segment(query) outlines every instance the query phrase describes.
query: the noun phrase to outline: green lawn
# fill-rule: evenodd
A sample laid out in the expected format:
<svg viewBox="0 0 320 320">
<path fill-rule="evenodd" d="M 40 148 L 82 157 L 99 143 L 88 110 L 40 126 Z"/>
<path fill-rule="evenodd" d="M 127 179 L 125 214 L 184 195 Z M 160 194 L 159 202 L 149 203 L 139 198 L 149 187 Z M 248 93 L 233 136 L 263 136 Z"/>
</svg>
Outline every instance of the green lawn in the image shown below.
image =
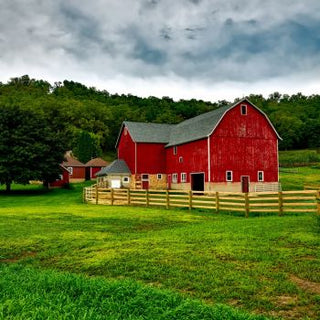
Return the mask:
<svg viewBox="0 0 320 320">
<path fill-rule="evenodd" d="M 311 167 L 306 167 L 284 168 L 280 168 L 280 181 L 282 185 L 283 190 L 300 190 L 304 189 L 304 186 L 312 186 L 320 188 L 320 166 L 313 166 Z"/>
<path fill-rule="evenodd" d="M 1 261 L 0 278 L 0 319 L 28 319 L 64 319 L 81 318 L 78 314 L 86 314 L 82 319 L 249 319 L 249 315 L 259 314 L 294 319 L 317 319 L 320 315 L 320 237 L 319 223 L 314 215 L 302 215 L 253 217 L 248 219 L 231 215 L 215 215 L 207 212 L 148 208 L 96 206 L 81 203 L 81 184 L 70 190 L 54 190 L 44 194 L 39 186 L 30 186 L 23 191 L 29 194 L 16 192 L 11 195 L 0 194 L 0 257 Z M 59 316 L 55 307 L 66 303 Z M 150 316 L 145 310 L 153 310 Z"/>
</svg>

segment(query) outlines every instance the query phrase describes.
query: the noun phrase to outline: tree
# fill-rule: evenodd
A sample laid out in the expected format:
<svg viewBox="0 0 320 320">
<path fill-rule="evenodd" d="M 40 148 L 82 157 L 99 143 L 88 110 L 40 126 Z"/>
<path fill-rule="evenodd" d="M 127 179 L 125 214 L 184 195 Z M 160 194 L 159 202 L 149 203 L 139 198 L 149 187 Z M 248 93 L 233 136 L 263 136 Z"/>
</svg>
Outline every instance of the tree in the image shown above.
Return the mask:
<svg viewBox="0 0 320 320">
<path fill-rule="evenodd" d="M 77 157 L 79 161 L 85 163 L 92 159 L 93 158 L 100 156 L 102 154 L 102 150 L 101 150 L 98 136 L 92 133 L 86 132 L 88 131 L 80 130 L 82 131 L 77 131 L 76 136 L 76 140 L 75 147 L 73 150 L 73 154 Z"/>
<path fill-rule="evenodd" d="M 26 184 L 31 180 L 51 181 L 57 178 L 60 172 L 59 164 L 62 162 L 66 146 L 60 140 L 63 131 L 57 132 L 43 114 L 29 108 L 17 106 L 5 105 L 0 106 L 0 183 L 6 185 L 6 190 L 10 191 L 12 182 Z"/>
</svg>

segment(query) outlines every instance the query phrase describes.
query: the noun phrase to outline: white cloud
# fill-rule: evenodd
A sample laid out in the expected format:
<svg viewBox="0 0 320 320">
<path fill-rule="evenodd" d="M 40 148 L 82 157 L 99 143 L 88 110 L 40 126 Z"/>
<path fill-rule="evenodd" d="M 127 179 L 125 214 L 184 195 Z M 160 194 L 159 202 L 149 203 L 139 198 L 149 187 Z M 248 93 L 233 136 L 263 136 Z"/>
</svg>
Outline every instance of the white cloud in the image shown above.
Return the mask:
<svg viewBox="0 0 320 320">
<path fill-rule="evenodd" d="M 52 2 L 36 0 L 3 0 L 0 5 L 0 81 L 6 81 L 11 77 L 27 74 L 51 81 L 69 79 L 115 92 L 143 95 L 170 96 L 177 98 L 202 98 L 208 100 L 240 96 L 251 93 L 287 92 L 317 90 L 320 61 L 320 40 L 318 33 L 320 26 L 320 1 L 312 0 L 303 2 L 250 0 L 245 1 L 191 0 L 170 1 L 166 0 L 119 0 L 67 1 L 59 0 Z"/>
</svg>

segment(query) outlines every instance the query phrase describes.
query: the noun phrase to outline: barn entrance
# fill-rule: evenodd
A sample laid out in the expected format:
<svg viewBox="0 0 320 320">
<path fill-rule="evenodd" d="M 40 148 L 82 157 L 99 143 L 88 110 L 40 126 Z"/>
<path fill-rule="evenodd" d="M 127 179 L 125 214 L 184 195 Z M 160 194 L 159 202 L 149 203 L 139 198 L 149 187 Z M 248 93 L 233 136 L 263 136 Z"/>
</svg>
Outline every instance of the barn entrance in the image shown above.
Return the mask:
<svg viewBox="0 0 320 320">
<path fill-rule="evenodd" d="M 172 178 L 170 173 L 167 178 L 167 189 L 171 189 Z"/>
<path fill-rule="evenodd" d="M 242 192 L 244 193 L 248 193 L 249 191 L 249 176 L 241 176 L 241 184 Z"/>
<path fill-rule="evenodd" d="M 142 174 L 141 180 L 142 182 L 142 189 L 149 189 L 149 175 L 147 174 Z"/>
<path fill-rule="evenodd" d="M 91 167 L 86 167 L 85 170 L 85 180 L 91 180 Z"/>
<path fill-rule="evenodd" d="M 191 176 L 191 189 L 194 191 L 204 191 L 204 173 L 192 173 Z"/>
</svg>

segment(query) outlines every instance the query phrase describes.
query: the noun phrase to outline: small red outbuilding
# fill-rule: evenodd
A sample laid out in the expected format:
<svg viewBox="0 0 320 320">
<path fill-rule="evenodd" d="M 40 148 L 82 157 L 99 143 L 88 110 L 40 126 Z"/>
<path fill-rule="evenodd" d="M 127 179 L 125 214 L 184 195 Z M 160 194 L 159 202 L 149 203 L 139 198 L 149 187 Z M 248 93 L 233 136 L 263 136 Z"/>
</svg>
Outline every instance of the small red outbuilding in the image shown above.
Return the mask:
<svg viewBox="0 0 320 320">
<path fill-rule="evenodd" d="M 66 155 L 65 158 L 65 162 L 64 160 L 62 164 L 69 172 L 69 176 L 70 182 L 83 182 L 85 179 L 86 168 L 85 164 L 81 163 L 81 162 L 74 158 L 69 155 Z"/>
<path fill-rule="evenodd" d="M 69 173 L 68 169 L 61 164 L 60 167 L 61 172 L 59 178 L 54 181 L 49 183 L 49 187 L 62 187 L 68 184 L 69 184 Z"/>
<path fill-rule="evenodd" d="M 105 167 L 109 165 L 109 163 L 101 158 L 96 158 L 92 159 L 86 163 L 86 180 L 96 179 L 96 173 L 100 171 L 103 167 Z"/>
</svg>

